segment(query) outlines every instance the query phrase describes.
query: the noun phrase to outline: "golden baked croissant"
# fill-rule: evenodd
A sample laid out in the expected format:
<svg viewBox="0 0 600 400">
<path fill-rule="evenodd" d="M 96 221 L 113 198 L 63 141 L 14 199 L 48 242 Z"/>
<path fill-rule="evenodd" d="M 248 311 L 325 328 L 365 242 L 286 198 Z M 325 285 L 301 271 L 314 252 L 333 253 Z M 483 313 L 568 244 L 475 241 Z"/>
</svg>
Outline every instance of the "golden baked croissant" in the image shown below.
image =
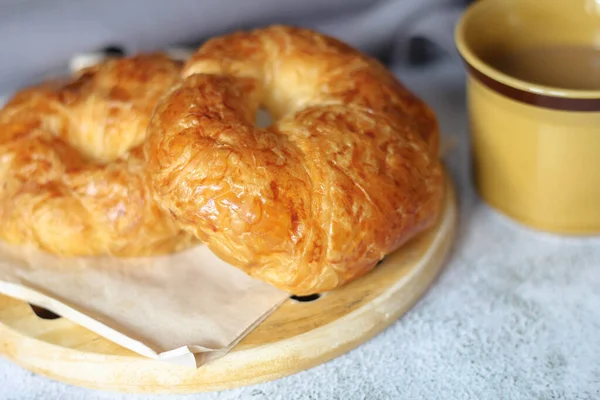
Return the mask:
<svg viewBox="0 0 600 400">
<path fill-rule="evenodd" d="M 333 289 L 369 271 L 387 254 L 432 225 L 440 213 L 444 186 L 437 154 L 438 133 L 436 119 L 428 107 L 408 91 L 379 63 L 338 41 L 308 30 L 277 26 L 249 32 L 242 32 L 211 39 L 184 66 L 185 80 L 160 101 L 149 127 L 146 155 L 157 202 L 172 214 L 185 229 L 198 237 L 218 256 L 252 275 L 298 295 Z M 255 114 L 261 106 L 269 110 L 275 121 L 267 130 L 254 127 Z"/>
<path fill-rule="evenodd" d="M 112 59 L 84 70 L 66 82 L 48 83 L 19 92 L 0 112 L 0 156 L 2 160 L 0 174 L 0 237 L 10 243 L 36 246 L 47 251 L 63 255 L 93 255 L 110 254 L 124 256 L 147 255 L 174 251 L 190 243 L 190 236 L 183 233 L 170 216 L 159 209 L 153 201 L 146 175 L 141 144 L 145 141 L 148 122 L 158 99 L 180 79 L 181 65 L 160 54 L 151 54 L 122 59 Z"/>
</svg>

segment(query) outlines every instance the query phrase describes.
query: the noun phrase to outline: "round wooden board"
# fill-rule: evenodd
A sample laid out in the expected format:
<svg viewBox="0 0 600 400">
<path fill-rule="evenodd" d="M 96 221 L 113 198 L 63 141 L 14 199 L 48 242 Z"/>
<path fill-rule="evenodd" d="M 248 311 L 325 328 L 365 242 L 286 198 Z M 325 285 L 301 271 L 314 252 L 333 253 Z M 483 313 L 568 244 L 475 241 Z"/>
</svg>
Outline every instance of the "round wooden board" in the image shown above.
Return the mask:
<svg viewBox="0 0 600 400">
<path fill-rule="evenodd" d="M 455 197 L 452 185 L 448 179 L 448 193 L 444 213 L 435 228 L 417 238 L 384 259 L 378 267 L 363 277 L 342 288 L 325 294 L 313 302 L 299 302 L 290 299 L 255 329 L 226 356 L 212 361 L 197 369 L 186 368 L 144 358 L 105 339 L 65 319 L 44 320 L 34 314 L 28 304 L 0 295 L 0 352 L 9 359 L 34 372 L 75 385 L 111 391 L 152 393 L 184 393 L 228 389 L 275 379 L 305 370 L 345 353 L 379 333 L 411 308 L 433 282 L 441 269 L 452 244 L 457 217 Z"/>
</svg>

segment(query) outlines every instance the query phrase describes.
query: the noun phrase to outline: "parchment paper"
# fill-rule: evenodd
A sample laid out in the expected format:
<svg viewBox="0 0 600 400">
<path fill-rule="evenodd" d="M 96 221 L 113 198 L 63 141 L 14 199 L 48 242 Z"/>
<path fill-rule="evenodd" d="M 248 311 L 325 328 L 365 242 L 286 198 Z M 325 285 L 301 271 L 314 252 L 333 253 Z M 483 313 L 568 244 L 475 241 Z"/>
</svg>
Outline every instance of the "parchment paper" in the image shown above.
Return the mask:
<svg viewBox="0 0 600 400">
<path fill-rule="evenodd" d="M 287 298 L 288 294 L 253 278 L 216 257 L 203 245 L 172 255 L 143 258 L 90 257 L 62 258 L 30 248 L 19 247 L 0 242 L 0 293 L 46 308 L 118 344 L 146 357 L 196 367 L 224 355 L 248 333 L 270 314 Z"/>
</svg>

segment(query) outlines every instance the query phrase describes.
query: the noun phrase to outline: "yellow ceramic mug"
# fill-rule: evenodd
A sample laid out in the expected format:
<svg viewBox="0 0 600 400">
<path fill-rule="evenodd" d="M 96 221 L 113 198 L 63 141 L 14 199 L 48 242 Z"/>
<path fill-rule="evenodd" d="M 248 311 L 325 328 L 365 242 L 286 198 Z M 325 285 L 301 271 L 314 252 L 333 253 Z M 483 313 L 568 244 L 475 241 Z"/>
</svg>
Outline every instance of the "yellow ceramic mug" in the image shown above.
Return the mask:
<svg viewBox="0 0 600 400">
<path fill-rule="evenodd" d="M 568 90 L 534 84 L 505 74 L 496 69 L 490 61 L 498 52 L 521 51 L 547 45 L 600 45 L 600 0 L 479 0 L 465 12 L 456 30 L 457 47 L 466 63 L 469 73 L 467 86 L 475 186 L 484 200 L 507 215 L 529 226 L 552 232 L 574 234 L 600 233 L 600 90 Z"/>
</svg>

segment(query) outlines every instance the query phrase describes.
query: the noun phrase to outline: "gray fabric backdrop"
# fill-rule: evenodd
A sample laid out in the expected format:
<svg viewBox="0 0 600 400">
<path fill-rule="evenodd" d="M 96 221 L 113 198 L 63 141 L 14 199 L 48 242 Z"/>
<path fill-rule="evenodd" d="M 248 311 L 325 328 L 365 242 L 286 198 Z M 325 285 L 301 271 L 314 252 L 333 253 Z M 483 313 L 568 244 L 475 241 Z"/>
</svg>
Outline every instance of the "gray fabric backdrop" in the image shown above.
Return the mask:
<svg viewBox="0 0 600 400">
<path fill-rule="evenodd" d="M 275 23 L 285 23 L 314 28 L 337 37 L 363 50 L 395 63 L 407 59 L 410 37 L 420 36 L 428 38 L 439 47 L 453 51 L 452 34 L 453 25 L 466 0 L 173 0 L 107 0 L 103 1 L 81 0 L 0 0 L 0 93 L 8 94 L 20 86 L 66 70 L 69 59 L 74 53 L 96 51 L 108 46 L 119 46 L 129 53 L 152 50 L 174 45 L 197 44 L 208 36 L 233 30 Z"/>
</svg>

